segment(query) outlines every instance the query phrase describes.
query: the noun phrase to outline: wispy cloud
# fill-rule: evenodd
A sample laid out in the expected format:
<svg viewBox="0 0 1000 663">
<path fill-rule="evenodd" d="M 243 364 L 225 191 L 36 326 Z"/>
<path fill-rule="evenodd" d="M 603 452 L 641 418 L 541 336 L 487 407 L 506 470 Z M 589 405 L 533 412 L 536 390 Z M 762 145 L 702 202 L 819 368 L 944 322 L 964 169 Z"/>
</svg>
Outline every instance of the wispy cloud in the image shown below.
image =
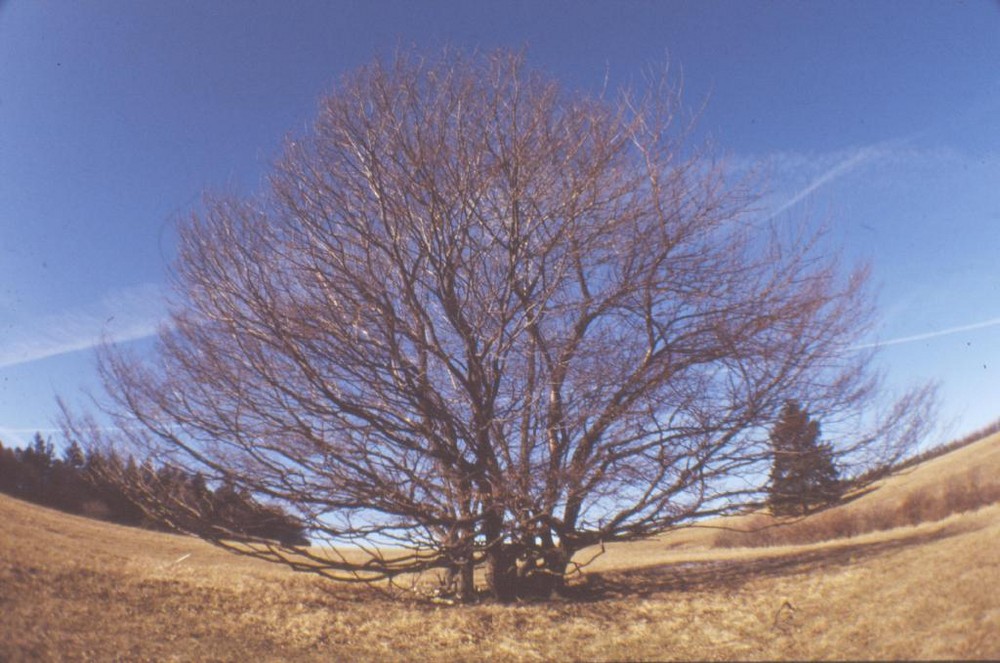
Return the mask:
<svg viewBox="0 0 1000 663">
<path fill-rule="evenodd" d="M 0 441 L 6 447 L 17 447 L 26 448 L 30 443 L 37 432 L 46 438 L 53 434 L 60 433 L 61 429 L 49 427 L 29 428 L 14 428 L 0 427 Z"/>
<path fill-rule="evenodd" d="M 1000 318 L 995 318 L 971 324 L 951 327 L 936 331 L 902 337 L 860 345 L 855 347 L 857 350 L 891 346 L 941 337 L 958 333 L 982 329 L 996 326 L 1000 326 Z"/>
<path fill-rule="evenodd" d="M 865 145 L 825 153 L 811 154 L 788 152 L 773 153 L 764 159 L 764 164 L 772 173 L 779 185 L 775 192 L 776 203 L 769 215 L 769 220 L 774 218 L 797 205 L 819 190 L 873 162 L 907 163 L 931 159 L 938 162 L 942 157 L 939 150 L 913 150 L 912 144 L 926 134 L 928 130 L 924 129 L 904 136 L 896 137 Z"/>
<path fill-rule="evenodd" d="M 160 288 L 152 283 L 114 291 L 92 305 L 68 310 L 12 325 L 4 335 L 6 339 L 0 341 L 0 368 L 7 368 L 73 352 L 94 348 L 106 337 L 116 342 L 126 342 L 153 336 L 165 319 L 165 308 Z"/>
<path fill-rule="evenodd" d="M 817 175 L 796 191 L 771 211 L 769 218 L 774 218 L 803 201 L 819 189 L 850 173 L 866 163 L 886 154 L 888 147 L 888 143 L 879 143 L 851 150 L 839 157 L 837 161 Z"/>
</svg>

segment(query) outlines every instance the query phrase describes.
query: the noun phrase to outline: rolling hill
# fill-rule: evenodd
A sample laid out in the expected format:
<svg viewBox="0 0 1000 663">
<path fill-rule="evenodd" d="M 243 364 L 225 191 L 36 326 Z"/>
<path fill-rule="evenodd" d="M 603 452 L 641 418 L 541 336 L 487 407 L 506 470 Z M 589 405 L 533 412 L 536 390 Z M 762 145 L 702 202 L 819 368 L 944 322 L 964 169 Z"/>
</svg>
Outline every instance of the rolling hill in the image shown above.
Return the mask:
<svg viewBox="0 0 1000 663">
<path fill-rule="evenodd" d="M 456 607 L 396 600 L 369 588 L 341 586 L 217 550 L 192 538 L 133 529 L 75 517 L 0 496 L 0 660 L 242 660 L 445 659 L 449 660 L 676 659 L 881 659 L 1000 658 L 1000 477 L 1000 435 L 994 435 L 893 476 L 872 491 L 844 505 L 775 529 L 758 514 L 675 532 L 655 540 L 608 546 L 579 579 L 585 601 Z"/>
</svg>

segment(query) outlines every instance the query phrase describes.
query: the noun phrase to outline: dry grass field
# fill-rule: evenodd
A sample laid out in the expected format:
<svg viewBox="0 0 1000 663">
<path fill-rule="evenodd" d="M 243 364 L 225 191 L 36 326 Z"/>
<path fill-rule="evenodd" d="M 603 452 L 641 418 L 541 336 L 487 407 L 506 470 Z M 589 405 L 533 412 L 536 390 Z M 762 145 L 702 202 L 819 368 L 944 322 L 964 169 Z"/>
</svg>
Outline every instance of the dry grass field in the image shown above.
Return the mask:
<svg viewBox="0 0 1000 663">
<path fill-rule="evenodd" d="M 369 590 L 339 586 L 252 560 L 231 556 L 193 539 L 126 528 L 70 516 L 0 496 L 0 661 L 70 660 L 419 660 L 912 659 L 1000 659 L 1000 503 L 995 503 L 1000 465 L 1000 434 L 908 470 L 848 504 L 780 528 L 769 528 L 761 515 L 729 520 L 727 526 L 759 530 L 742 536 L 726 529 L 702 528 L 679 531 L 657 540 L 612 546 L 587 569 L 584 601 L 450 607 L 413 601 L 393 601 Z"/>
</svg>

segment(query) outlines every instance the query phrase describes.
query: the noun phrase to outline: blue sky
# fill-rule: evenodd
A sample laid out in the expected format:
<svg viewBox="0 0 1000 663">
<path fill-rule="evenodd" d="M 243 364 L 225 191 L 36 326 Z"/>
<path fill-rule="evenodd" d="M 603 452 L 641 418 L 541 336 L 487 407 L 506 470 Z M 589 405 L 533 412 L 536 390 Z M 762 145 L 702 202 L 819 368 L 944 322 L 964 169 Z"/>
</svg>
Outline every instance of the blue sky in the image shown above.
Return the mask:
<svg viewBox="0 0 1000 663">
<path fill-rule="evenodd" d="M 259 185 L 286 134 L 306 131 L 319 97 L 343 73 L 403 44 L 435 50 L 445 43 L 464 48 L 527 47 L 529 61 L 572 86 L 592 89 L 626 82 L 669 58 L 676 73 L 682 71 L 687 104 L 704 107 L 697 134 L 722 148 L 736 169 L 763 163 L 770 178 L 765 210 L 780 223 L 827 222 L 831 250 L 841 246 L 849 260 L 871 260 L 878 289 L 880 362 L 895 387 L 932 379 L 942 382 L 944 435 L 965 433 L 1000 417 L 1000 5 L 988 0 L 868 2 L 475 2 L 133 1 L 0 0 L 0 442 L 16 445 L 53 426 L 56 394 L 80 401 L 81 389 L 95 387 L 93 346 L 104 333 L 143 349 L 163 315 L 162 293 L 173 252 L 173 222 L 197 208 L 203 191 L 251 192 Z"/>
</svg>

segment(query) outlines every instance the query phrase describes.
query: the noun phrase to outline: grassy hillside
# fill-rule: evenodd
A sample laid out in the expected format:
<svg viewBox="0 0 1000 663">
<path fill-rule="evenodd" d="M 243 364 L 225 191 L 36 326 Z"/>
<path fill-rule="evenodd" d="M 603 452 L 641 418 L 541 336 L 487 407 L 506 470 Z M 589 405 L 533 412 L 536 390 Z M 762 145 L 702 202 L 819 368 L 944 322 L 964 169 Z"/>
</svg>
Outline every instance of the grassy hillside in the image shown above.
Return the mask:
<svg viewBox="0 0 1000 663">
<path fill-rule="evenodd" d="M 1000 658 L 1000 504 L 822 543 L 721 548 L 716 545 L 727 530 L 699 529 L 672 533 L 659 540 L 612 546 L 587 569 L 588 601 L 459 608 L 392 601 L 370 590 L 338 586 L 256 561 L 231 556 L 193 539 L 126 528 L 69 516 L 0 496 L 0 660 L 221 660 L 446 659 L 450 660 L 677 659 Z M 1000 436 L 995 436 L 915 467 L 851 503 L 790 526 L 807 527 L 812 519 L 906 512 L 898 507 L 914 501 L 947 501 L 948 485 L 976 480 L 979 487 L 992 485 L 1000 467 Z"/>
<path fill-rule="evenodd" d="M 959 513 L 1000 502 L 1000 434 L 995 434 L 924 463 L 908 467 L 872 488 L 850 497 L 847 504 L 780 527 L 774 527 L 776 520 L 761 514 L 732 521 L 730 530 L 716 530 L 711 539 L 713 545 L 727 547 L 763 546 L 790 543 L 807 543 L 854 536 L 868 532 L 935 521 Z"/>
</svg>

